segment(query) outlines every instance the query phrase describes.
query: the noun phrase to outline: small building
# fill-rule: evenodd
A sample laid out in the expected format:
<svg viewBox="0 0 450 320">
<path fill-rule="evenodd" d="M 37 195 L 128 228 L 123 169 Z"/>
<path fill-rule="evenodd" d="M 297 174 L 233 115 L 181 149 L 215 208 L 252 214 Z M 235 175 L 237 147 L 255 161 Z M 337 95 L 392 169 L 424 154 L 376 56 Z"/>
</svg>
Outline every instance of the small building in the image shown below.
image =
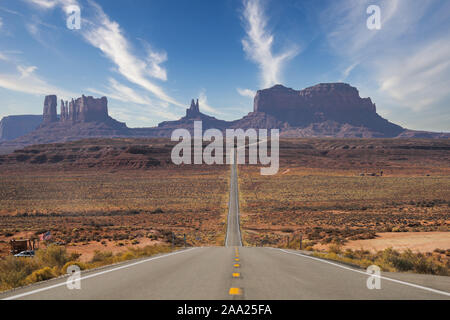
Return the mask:
<svg viewBox="0 0 450 320">
<path fill-rule="evenodd" d="M 37 248 L 36 243 L 36 239 L 31 239 L 33 240 L 28 239 L 24 239 L 16 240 L 12 239 L 14 240 L 10 240 L 11 251 L 9 252 L 14 255 L 24 251 L 30 250 L 34 250 Z"/>
</svg>

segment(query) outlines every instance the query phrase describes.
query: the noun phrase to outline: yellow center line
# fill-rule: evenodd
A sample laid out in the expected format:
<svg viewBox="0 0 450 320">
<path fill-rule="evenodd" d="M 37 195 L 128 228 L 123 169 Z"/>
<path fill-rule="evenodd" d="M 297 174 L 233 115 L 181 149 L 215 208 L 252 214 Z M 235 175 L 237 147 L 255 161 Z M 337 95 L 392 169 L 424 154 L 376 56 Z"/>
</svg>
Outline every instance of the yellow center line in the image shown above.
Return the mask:
<svg viewBox="0 0 450 320">
<path fill-rule="evenodd" d="M 240 277 L 240 273 L 234 273 L 232 274 L 233 278 L 239 278 Z"/>
<path fill-rule="evenodd" d="M 238 262 L 241 260 L 238 258 L 233 259 Z"/>
<path fill-rule="evenodd" d="M 240 266 L 240 264 L 234 264 L 235 269 L 236 268 L 239 268 Z"/>
<path fill-rule="evenodd" d="M 231 295 L 240 295 L 242 294 L 242 290 L 239 288 L 230 288 L 229 293 Z"/>
</svg>

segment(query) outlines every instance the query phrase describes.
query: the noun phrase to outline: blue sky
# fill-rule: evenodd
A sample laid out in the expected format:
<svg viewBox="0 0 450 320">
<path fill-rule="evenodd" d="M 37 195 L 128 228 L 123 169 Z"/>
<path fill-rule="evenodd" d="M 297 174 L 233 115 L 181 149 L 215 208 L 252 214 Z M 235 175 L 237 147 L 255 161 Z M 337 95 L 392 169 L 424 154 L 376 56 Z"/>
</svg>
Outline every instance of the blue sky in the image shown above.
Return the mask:
<svg viewBox="0 0 450 320">
<path fill-rule="evenodd" d="M 346 82 L 358 88 L 362 97 L 371 97 L 381 115 L 407 128 L 450 132 L 450 1 L 391 0 L 379 1 L 350 0 L 346 1 L 289 0 L 150 0 L 0 0 L 0 115 L 41 113 L 44 95 L 51 94 L 67 99 L 81 95 L 108 96 L 111 115 L 131 126 L 152 126 L 162 121 L 183 116 L 191 98 L 199 98 L 202 111 L 222 119 L 238 119 L 252 110 L 254 91 L 279 83 L 298 90 L 321 82 Z M 368 30 L 366 8 L 373 3 L 381 8 L 381 30 Z M 81 8 L 81 30 L 71 30 L 66 27 L 67 7 L 75 4 Z"/>
</svg>

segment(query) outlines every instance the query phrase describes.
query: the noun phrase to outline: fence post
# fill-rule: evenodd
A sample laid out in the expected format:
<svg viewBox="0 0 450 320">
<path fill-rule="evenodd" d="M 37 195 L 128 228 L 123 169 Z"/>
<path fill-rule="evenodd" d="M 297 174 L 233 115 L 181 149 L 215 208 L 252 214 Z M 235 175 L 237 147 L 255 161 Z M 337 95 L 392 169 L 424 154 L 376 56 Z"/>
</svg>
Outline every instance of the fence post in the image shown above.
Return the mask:
<svg viewBox="0 0 450 320">
<path fill-rule="evenodd" d="M 184 234 L 184 246 L 186 249 L 187 245 L 186 238 L 186 234 Z"/>
<path fill-rule="evenodd" d="M 300 250 L 302 250 L 302 234 L 300 234 L 300 242 L 299 247 L 300 245 Z"/>
<path fill-rule="evenodd" d="M 287 246 L 289 249 L 290 241 L 289 236 L 287 236 Z"/>
</svg>

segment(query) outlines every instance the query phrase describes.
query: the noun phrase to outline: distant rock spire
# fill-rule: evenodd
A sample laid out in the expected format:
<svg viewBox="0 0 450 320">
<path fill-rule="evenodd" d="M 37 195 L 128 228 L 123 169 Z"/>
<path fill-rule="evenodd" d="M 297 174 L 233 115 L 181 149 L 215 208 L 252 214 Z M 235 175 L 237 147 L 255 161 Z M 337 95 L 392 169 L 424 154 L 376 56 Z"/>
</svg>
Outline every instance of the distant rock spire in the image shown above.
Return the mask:
<svg viewBox="0 0 450 320">
<path fill-rule="evenodd" d="M 196 103 L 194 99 L 192 99 L 191 102 L 190 108 L 186 110 L 186 117 L 189 118 L 193 118 L 199 115 L 200 114 L 199 105 L 199 101 L 197 98 Z"/>
<path fill-rule="evenodd" d="M 43 113 L 43 122 L 46 123 L 56 122 L 57 120 L 57 96 L 55 95 L 50 95 L 45 97 Z"/>
</svg>

